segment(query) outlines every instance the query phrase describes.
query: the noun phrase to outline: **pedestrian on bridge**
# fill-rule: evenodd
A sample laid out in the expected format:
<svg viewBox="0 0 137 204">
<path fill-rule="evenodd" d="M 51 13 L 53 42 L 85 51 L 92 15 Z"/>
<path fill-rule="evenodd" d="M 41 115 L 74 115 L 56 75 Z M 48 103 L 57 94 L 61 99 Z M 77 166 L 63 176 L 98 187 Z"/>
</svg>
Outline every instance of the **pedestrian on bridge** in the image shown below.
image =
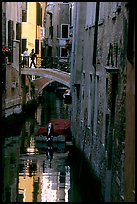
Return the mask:
<svg viewBox="0 0 137 204">
<path fill-rule="evenodd" d="M 30 54 L 31 61 L 30 66 L 31 69 L 32 63 L 36 69 L 35 61 L 34 61 L 37 56 L 35 52 L 34 53 L 34 49 L 33 48 Z"/>
<path fill-rule="evenodd" d="M 23 53 L 23 67 L 24 65 L 28 67 L 29 55 L 28 49 L 27 47 Z"/>
</svg>

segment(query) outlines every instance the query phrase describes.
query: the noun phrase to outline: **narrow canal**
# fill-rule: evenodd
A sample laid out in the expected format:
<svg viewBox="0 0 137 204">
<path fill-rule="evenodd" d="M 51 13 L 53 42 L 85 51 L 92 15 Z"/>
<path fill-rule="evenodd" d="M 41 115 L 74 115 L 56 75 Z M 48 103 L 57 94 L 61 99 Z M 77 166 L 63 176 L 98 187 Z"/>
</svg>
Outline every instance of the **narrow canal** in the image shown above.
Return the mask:
<svg viewBox="0 0 137 204">
<path fill-rule="evenodd" d="M 4 173 L 2 198 L 3 202 L 84 202 L 93 201 L 97 202 L 101 201 L 100 190 L 100 185 L 98 181 L 93 177 L 95 176 L 89 174 L 88 168 L 83 162 L 83 166 L 81 169 L 81 158 L 75 149 L 67 147 L 63 144 L 58 146 L 57 150 L 47 151 L 42 143 L 39 144 L 35 142 L 35 134 L 38 127 L 43 126 L 48 123 L 49 120 L 53 118 L 64 118 L 69 119 L 71 112 L 69 105 L 64 104 L 63 97 L 59 95 L 59 97 L 55 92 L 51 92 L 45 89 L 43 93 L 42 101 L 38 106 L 35 112 L 31 117 L 25 118 L 20 130 L 18 130 L 18 126 L 14 125 L 11 132 L 6 137 L 4 141 L 2 159 L 3 157 L 3 171 Z M 82 173 L 80 175 L 80 169 Z"/>
</svg>

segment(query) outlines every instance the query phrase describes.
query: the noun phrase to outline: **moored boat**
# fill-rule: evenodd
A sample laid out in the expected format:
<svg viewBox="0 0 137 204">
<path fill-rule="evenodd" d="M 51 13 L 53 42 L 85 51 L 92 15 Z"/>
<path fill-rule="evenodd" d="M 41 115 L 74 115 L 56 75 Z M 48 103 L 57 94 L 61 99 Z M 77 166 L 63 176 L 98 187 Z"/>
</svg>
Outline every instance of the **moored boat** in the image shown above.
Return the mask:
<svg viewBox="0 0 137 204">
<path fill-rule="evenodd" d="M 70 124 L 70 120 L 68 119 L 63 119 L 59 118 L 61 119 L 54 119 L 50 120 L 48 124 L 44 127 L 39 127 L 39 128 L 35 136 L 35 140 L 38 144 L 38 142 L 43 143 L 47 143 L 49 146 L 54 143 L 64 143 L 71 140 Z"/>
<path fill-rule="evenodd" d="M 70 135 L 70 120 L 68 119 L 64 119 L 58 118 L 60 119 L 51 119 L 48 124 L 44 127 L 39 127 L 36 133 L 36 136 L 42 135 L 46 135 L 44 136 L 48 135 L 48 126 L 51 122 L 52 126 L 52 128 L 51 135 L 54 136 L 62 135 L 66 136 Z"/>
<path fill-rule="evenodd" d="M 51 139 L 53 143 L 65 142 L 66 140 L 64 135 L 59 135 L 55 136 L 51 136 L 53 137 Z M 35 136 L 35 141 L 38 142 L 48 142 L 48 137 L 45 135 L 37 135 L 39 136 Z"/>
</svg>

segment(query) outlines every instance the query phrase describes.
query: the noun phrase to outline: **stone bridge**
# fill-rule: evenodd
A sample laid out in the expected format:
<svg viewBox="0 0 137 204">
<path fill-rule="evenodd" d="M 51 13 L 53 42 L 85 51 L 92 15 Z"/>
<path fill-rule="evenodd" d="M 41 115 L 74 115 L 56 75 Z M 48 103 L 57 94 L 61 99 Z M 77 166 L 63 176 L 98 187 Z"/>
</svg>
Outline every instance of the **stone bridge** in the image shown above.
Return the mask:
<svg viewBox="0 0 137 204">
<path fill-rule="evenodd" d="M 47 69 L 43 68 L 22 68 L 21 70 L 21 74 L 30 75 L 40 76 L 40 78 L 36 78 L 38 79 L 34 80 L 35 84 L 35 87 L 37 90 L 39 94 L 45 86 L 46 87 L 48 84 L 54 82 L 52 81 L 56 81 L 62 84 L 63 84 L 69 88 L 70 88 L 70 73 L 64 72 L 60 70 L 56 69 L 52 68 L 54 69 L 46 68 Z"/>
</svg>

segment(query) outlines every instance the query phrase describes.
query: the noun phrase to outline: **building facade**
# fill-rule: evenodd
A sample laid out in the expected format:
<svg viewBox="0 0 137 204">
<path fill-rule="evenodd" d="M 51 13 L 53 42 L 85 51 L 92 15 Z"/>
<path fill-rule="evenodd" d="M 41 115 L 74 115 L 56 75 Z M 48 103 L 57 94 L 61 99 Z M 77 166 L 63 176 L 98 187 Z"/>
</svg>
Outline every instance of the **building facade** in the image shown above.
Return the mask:
<svg viewBox="0 0 137 204">
<path fill-rule="evenodd" d="M 128 6 L 129 10 L 129 16 L 128 39 L 127 56 L 126 71 L 127 75 L 126 94 L 126 129 L 125 148 L 125 154 L 124 171 L 125 175 L 124 184 L 124 192 L 125 202 L 134 202 L 135 200 L 135 5 L 130 2 L 129 2 Z"/>
<path fill-rule="evenodd" d="M 72 110 L 71 123 L 72 121 L 72 134 L 75 145 L 82 151 L 90 165 L 94 170 L 102 185 L 102 195 L 105 202 L 124 202 L 132 193 L 132 199 L 130 196 L 130 201 L 134 200 L 135 187 L 134 186 L 135 175 L 134 168 L 134 155 L 131 156 L 131 149 L 133 150 L 132 154 L 134 154 L 133 142 L 134 138 L 133 129 L 134 131 L 134 125 L 129 127 L 126 112 L 129 114 L 129 107 L 128 98 L 133 105 L 133 109 L 130 116 L 134 122 L 134 80 L 132 84 L 132 96 L 127 95 L 126 99 L 126 86 L 130 86 L 129 73 L 130 71 L 131 79 L 134 75 L 134 71 L 131 71 L 129 67 L 127 73 L 127 59 L 128 43 L 133 37 L 132 33 L 129 37 L 128 31 L 131 20 L 129 23 L 129 17 L 133 12 L 129 12 L 130 7 L 129 3 L 123 2 L 76 2 L 74 8 L 74 20 L 72 45 L 71 78 Z M 129 173 L 127 163 L 131 157 L 130 179 L 125 177 Z M 132 145 L 129 149 L 128 147 L 130 143 L 129 136 L 130 130 L 132 133 Z M 126 150 L 126 161 L 125 159 L 125 148 Z M 134 33 L 132 28 L 130 32 Z M 128 188 L 128 183 L 131 186 Z"/>
<path fill-rule="evenodd" d="M 2 117 L 6 117 L 14 113 L 20 113 L 21 111 L 21 102 L 22 98 L 21 95 L 20 76 L 20 72 L 19 68 L 20 58 L 21 36 L 21 32 L 22 4 L 21 2 L 2 2 L 2 26 L 3 24 L 2 31 L 2 71 L 3 69 L 2 76 Z"/>
<path fill-rule="evenodd" d="M 47 60 L 51 60 L 50 61 L 49 65 L 47 62 L 46 66 L 50 66 L 50 67 L 54 66 L 57 67 L 57 64 L 63 62 L 68 62 L 69 56 L 69 54 L 65 48 L 66 43 L 70 40 L 70 24 L 72 15 L 70 11 L 71 9 L 71 3 L 66 2 L 47 2 L 47 4 L 45 16 L 46 27 L 45 30 L 45 45 L 46 47 L 45 56 Z"/>
<path fill-rule="evenodd" d="M 45 2 L 2 2 L 2 62 L 2 116 L 7 117 L 15 113 L 20 113 L 22 110 L 22 105 L 34 98 L 32 93 L 34 88 L 32 81 L 36 77 L 25 76 L 21 76 L 22 55 L 27 47 L 29 54 L 34 47 L 35 52 L 37 55 L 37 60 L 34 62 L 37 64 L 37 68 L 41 66 L 42 39 L 44 35 L 42 32 L 45 8 L 46 4 Z"/>
<path fill-rule="evenodd" d="M 28 48 L 28 53 L 30 54 L 32 49 L 33 49 L 37 56 L 37 58 L 35 58 L 35 63 L 37 68 L 41 66 L 42 46 L 43 48 L 42 43 L 44 34 L 43 31 L 43 25 L 44 15 L 46 3 L 44 2 L 22 2 L 22 30 L 21 39 L 22 49 L 21 51 L 22 55 L 26 48 Z M 34 93 L 34 86 L 32 80 L 36 79 L 35 78 L 35 76 L 31 76 L 26 75 L 22 76 L 22 84 L 24 85 L 23 90 L 23 104 L 25 104 L 31 100 L 33 100 L 34 96 L 33 91 Z M 30 67 L 31 60 L 29 56 L 29 61 L 28 66 Z M 34 67 L 34 65 L 31 66 Z"/>
<path fill-rule="evenodd" d="M 22 36 L 21 34 L 22 40 L 22 54 L 27 46 L 29 53 L 30 53 L 32 49 L 34 49 L 36 54 L 37 54 L 37 57 L 41 57 L 41 29 L 43 25 L 43 18 L 45 10 L 46 3 L 44 2 L 23 2 L 22 5 Z"/>
</svg>

